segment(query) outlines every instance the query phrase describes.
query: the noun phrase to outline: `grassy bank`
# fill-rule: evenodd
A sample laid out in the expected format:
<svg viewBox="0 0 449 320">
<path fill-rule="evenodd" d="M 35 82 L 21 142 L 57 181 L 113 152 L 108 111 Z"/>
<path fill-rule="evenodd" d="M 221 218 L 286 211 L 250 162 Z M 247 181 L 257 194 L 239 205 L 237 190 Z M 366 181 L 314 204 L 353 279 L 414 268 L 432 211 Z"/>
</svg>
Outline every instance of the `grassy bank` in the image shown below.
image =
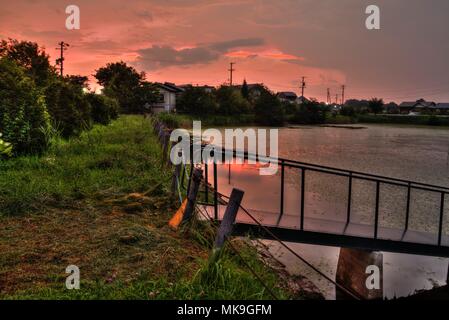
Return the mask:
<svg viewBox="0 0 449 320">
<path fill-rule="evenodd" d="M 108 126 L 97 127 L 76 139 L 59 141 L 42 157 L 24 157 L 0 162 L 0 299 L 264 299 L 272 298 L 262 284 L 256 280 L 239 257 L 226 249 L 220 262 L 211 265 L 207 262 L 214 233 L 210 226 L 197 221 L 181 232 L 172 231 L 166 224 L 177 208 L 176 200 L 168 193 L 170 172 L 161 165 L 159 146 L 147 120 L 137 116 L 124 116 Z M 279 298 L 301 298 L 304 293 L 290 290 L 287 281 L 261 261 L 256 250 L 241 240 L 234 240 L 244 258 Z M 69 290 L 65 289 L 66 267 L 73 263 L 80 268 L 81 290 Z"/>
<path fill-rule="evenodd" d="M 192 120 L 201 121 L 203 126 L 208 127 L 235 126 L 250 126 L 255 124 L 254 115 L 252 114 L 235 116 L 217 115 L 213 115 L 197 116 L 185 114 L 175 114 L 161 113 L 156 116 L 161 120 L 168 126 L 172 128 L 192 128 Z"/>
<path fill-rule="evenodd" d="M 364 115 L 357 115 L 357 123 L 365 123 L 388 124 L 415 125 L 438 126 L 449 126 L 449 117 L 440 117 L 428 115 L 415 116 L 401 115 L 379 115 L 368 114 Z"/>
</svg>

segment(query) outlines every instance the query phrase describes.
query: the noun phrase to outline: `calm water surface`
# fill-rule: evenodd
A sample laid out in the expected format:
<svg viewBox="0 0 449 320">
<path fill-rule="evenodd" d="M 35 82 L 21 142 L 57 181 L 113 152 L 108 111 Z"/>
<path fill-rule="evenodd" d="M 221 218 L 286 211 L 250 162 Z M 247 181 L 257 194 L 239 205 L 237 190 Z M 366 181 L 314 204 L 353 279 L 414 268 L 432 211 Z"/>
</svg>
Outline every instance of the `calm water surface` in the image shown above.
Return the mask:
<svg viewBox="0 0 449 320">
<path fill-rule="evenodd" d="M 449 129 L 418 127 L 396 127 L 385 125 L 366 125 L 364 129 L 351 129 L 328 127 L 314 127 L 282 128 L 279 132 L 279 156 L 284 158 L 357 171 L 445 186 L 449 186 Z M 428 289 L 445 283 L 448 269 L 448 259 L 388 253 L 384 253 L 384 293 L 386 297 L 402 296 L 410 294 L 419 289 Z M 230 184 L 227 166 L 220 166 L 219 175 L 219 192 L 228 193 L 235 187 L 245 190 L 243 205 L 247 208 L 264 212 L 279 212 L 280 202 L 280 173 L 270 177 L 262 177 L 258 175 L 258 169 L 254 166 L 235 166 L 231 167 Z M 320 173 L 306 172 L 305 217 L 338 221 L 345 221 L 348 179 L 344 177 L 337 177 Z M 410 218 L 410 229 L 422 232 L 436 233 L 439 219 L 439 194 L 413 191 Z M 401 229 L 405 220 L 406 189 L 381 185 L 380 224 L 385 227 Z M 374 219 L 375 183 L 354 179 L 351 222 L 372 226 Z M 334 279 L 338 260 L 339 248 L 298 244 L 289 244 L 292 248 Z M 285 169 L 285 189 L 286 193 L 284 202 L 285 214 L 284 223 L 299 224 L 300 185 L 301 173 L 296 169 Z M 320 288 L 327 298 L 331 299 L 335 298 L 335 288 L 317 275 L 284 249 L 272 242 L 268 242 L 272 251 L 287 267 L 292 272 L 306 275 Z M 447 199 L 444 226 L 445 235 L 449 235 L 449 201 Z"/>
</svg>

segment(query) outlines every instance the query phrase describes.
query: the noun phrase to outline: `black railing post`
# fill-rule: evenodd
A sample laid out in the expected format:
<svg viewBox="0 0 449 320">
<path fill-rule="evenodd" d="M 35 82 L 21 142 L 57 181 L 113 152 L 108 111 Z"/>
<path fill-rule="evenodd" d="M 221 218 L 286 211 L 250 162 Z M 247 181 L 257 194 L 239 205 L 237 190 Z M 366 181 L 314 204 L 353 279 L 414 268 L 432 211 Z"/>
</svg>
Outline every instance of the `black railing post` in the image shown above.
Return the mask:
<svg viewBox="0 0 449 320">
<path fill-rule="evenodd" d="M 285 171 L 284 162 L 282 159 L 280 163 L 281 167 L 281 181 L 280 200 L 280 214 L 277 223 L 278 226 L 280 222 L 284 213 L 284 183 Z"/>
<path fill-rule="evenodd" d="M 408 182 L 407 193 L 407 197 L 406 212 L 406 216 L 405 225 L 404 234 L 408 231 L 409 223 L 410 210 L 411 192 L 411 184 L 412 183 Z"/>
<path fill-rule="evenodd" d="M 305 175 L 306 169 L 304 168 L 302 169 L 301 180 L 301 201 L 300 226 L 302 232 L 304 229 L 304 216 L 305 198 Z"/>
<path fill-rule="evenodd" d="M 217 220 L 218 220 L 218 193 L 217 195 L 218 189 L 218 183 L 217 170 L 217 166 L 215 156 L 214 157 L 213 170 L 214 188 L 214 219 Z"/>
<path fill-rule="evenodd" d="M 346 226 L 348 226 L 350 222 L 351 211 L 352 193 L 352 180 L 353 180 L 352 176 L 352 172 L 350 172 L 349 175 L 349 179 L 348 194 L 348 198 L 347 213 L 347 217 Z"/>
<path fill-rule="evenodd" d="M 379 215 L 379 207 L 380 189 L 380 181 L 376 181 L 376 196 L 375 215 L 375 221 L 374 238 L 377 239 L 378 237 L 378 233 Z"/>
<path fill-rule="evenodd" d="M 209 191 L 208 182 L 208 166 L 207 162 L 204 163 L 205 171 L 205 198 L 207 204 L 208 202 L 208 195 Z"/>
<path fill-rule="evenodd" d="M 441 192 L 441 196 L 440 211 L 439 229 L 438 240 L 438 246 L 441 246 L 442 238 L 443 227 L 444 209 L 445 193 L 443 192 Z"/>
</svg>

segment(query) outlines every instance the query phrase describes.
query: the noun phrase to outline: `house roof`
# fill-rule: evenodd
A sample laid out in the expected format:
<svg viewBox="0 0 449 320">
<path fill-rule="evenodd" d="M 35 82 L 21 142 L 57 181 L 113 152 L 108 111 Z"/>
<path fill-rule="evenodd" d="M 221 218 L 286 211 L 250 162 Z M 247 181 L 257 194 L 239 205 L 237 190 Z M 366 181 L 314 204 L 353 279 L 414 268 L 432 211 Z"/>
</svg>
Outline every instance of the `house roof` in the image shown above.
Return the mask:
<svg viewBox="0 0 449 320">
<path fill-rule="evenodd" d="M 398 106 L 401 107 L 413 107 L 418 103 L 415 101 L 413 102 L 403 102 Z"/>
<path fill-rule="evenodd" d="M 160 88 L 170 92 L 177 93 L 184 92 L 184 88 L 177 86 L 173 83 L 166 82 L 164 83 L 156 83 L 156 87 L 157 86 Z"/>
<path fill-rule="evenodd" d="M 449 109 L 449 103 L 438 103 L 435 107 L 435 108 L 442 109 Z"/>
<path fill-rule="evenodd" d="M 292 92 L 285 91 L 287 92 L 279 92 L 276 94 L 280 97 L 285 98 L 295 98 L 296 100 L 297 96 L 296 93 Z"/>
</svg>

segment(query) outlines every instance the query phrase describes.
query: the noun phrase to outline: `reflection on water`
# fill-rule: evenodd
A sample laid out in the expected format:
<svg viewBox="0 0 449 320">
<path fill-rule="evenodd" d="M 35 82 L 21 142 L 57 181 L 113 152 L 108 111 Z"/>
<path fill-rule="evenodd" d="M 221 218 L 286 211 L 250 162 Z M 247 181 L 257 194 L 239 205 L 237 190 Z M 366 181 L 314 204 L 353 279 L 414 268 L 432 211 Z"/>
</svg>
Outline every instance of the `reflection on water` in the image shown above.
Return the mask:
<svg viewBox="0 0 449 320">
<path fill-rule="evenodd" d="M 322 127 L 284 128 L 279 130 L 279 156 L 284 158 L 398 178 L 445 186 L 449 186 L 449 129 L 397 127 L 378 125 L 368 125 L 366 129 L 354 130 L 340 128 Z M 448 259 L 384 253 L 384 293 L 388 297 L 407 295 L 418 289 L 431 288 L 433 284 L 445 284 Z M 218 174 L 220 192 L 227 194 L 235 187 L 245 190 L 243 205 L 254 210 L 279 213 L 280 207 L 280 171 L 274 176 L 259 176 L 257 167 L 249 165 L 231 165 L 230 184 L 228 166 L 221 165 Z M 305 215 L 309 218 L 323 218 L 344 222 L 347 215 L 348 178 L 316 172 L 306 171 L 305 180 Z M 413 190 L 410 211 L 410 230 L 436 233 L 439 219 L 439 194 Z M 406 201 L 406 188 L 381 184 L 380 193 L 380 226 L 399 229 L 404 228 Z M 351 208 L 351 222 L 369 225 L 374 224 L 375 182 L 353 179 Z M 339 249 L 326 247 L 297 244 L 290 245 L 334 279 Z M 290 221 L 299 220 L 300 205 L 301 171 L 294 168 L 285 168 L 285 185 L 284 214 Z M 321 288 L 328 298 L 334 298 L 334 288 L 305 267 L 294 257 L 278 246 L 272 244 L 272 250 L 288 267 L 291 271 L 307 275 Z M 444 219 L 444 233 L 449 235 L 449 218 Z M 449 200 L 446 199 L 445 217 L 449 217 Z"/>
</svg>

